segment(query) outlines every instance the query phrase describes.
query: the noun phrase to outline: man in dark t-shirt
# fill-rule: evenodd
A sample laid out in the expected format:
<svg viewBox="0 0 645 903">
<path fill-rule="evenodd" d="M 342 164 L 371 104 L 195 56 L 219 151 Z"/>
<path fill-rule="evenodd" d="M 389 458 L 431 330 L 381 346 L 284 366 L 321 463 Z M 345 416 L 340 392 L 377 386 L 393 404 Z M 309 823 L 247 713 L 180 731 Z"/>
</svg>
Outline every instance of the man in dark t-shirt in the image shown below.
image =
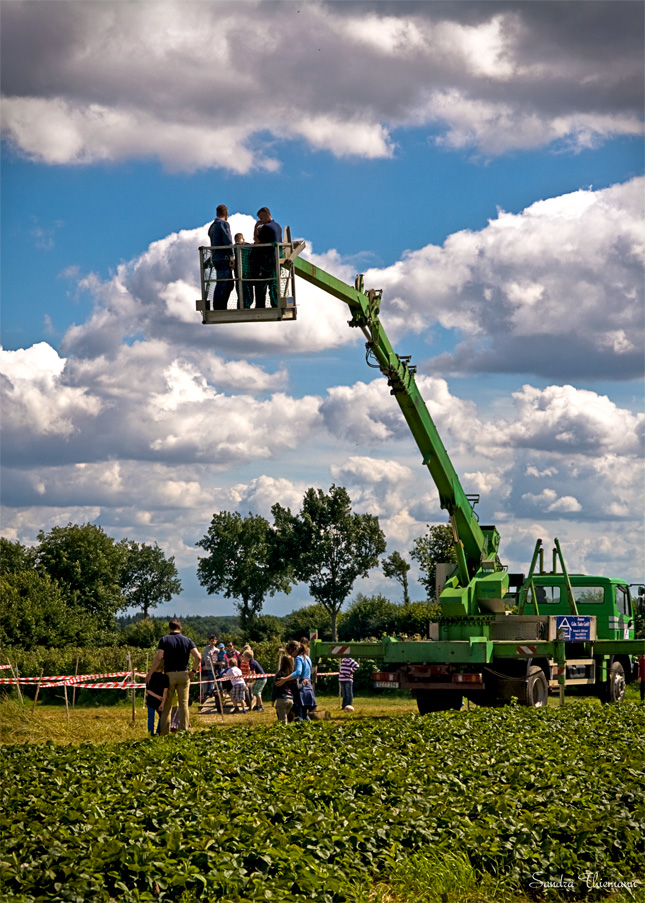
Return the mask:
<svg viewBox="0 0 645 903">
<path fill-rule="evenodd" d="M 278 308 L 279 287 L 276 270 L 275 248 L 269 247 L 256 249 L 254 258 L 257 271 L 258 280 L 255 284 L 256 308 L 264 308 L 266 304 L 266 293 L 268 288 L 271 307 Z M 262 244 L 273 244 L 282 242 L 282 230 L 280 225 L 272 219 L 269 208 L 263 207 L 257 211 L 258 220 L 254 234 L 254 242 Z"/>
<path fill-rule="evenodd" d="M 198 670 L 201 659 L 201 654 L 197 649 L 194 642 L 181 633 L 181 623 L 172 619 L 169 623 L 169 633 L 161 638 L 159 645 L 146 679 L 148 681 L 163 659 L 164 665 L 164 671 L 169 680 L 168 696 L 162 712 L 160 732 L 162 736 L 168 734 L 170 729 L 170 712 L 175 691 L 177 693 L 180 719 L 180 730 L 184 730 L 190 727 L 188 705 L 189 699 L 190 677 L 196 673 L 196 669 L 187 670 L 191 655 Z"/>
</svg>

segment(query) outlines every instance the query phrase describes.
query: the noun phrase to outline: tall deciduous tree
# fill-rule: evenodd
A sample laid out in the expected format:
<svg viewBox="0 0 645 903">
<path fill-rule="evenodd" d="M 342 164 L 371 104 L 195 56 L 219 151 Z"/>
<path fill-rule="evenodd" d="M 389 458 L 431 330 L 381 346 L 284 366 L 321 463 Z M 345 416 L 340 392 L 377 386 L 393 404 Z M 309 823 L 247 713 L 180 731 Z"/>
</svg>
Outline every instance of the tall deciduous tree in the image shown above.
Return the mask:
<svg viewBox="0 0 645 903">
<path fill-rule="evenodd" d="M 208 551 L 208 556 L 199 560 L 197 571 L 199 581 L 209 593 L 223 593 L 225 597 L 235 599 L 240 615 L 242 629 L 246 631 L 261 610 L 266 596 L 272 596 L 277 592 L 290 593 L 292 584 L 291 569 L 279 561 L 274 552 L 274 530 L 265 518 L 250 513 L 244 518 L 238 513 L 224 512 L 214 514 L 207 534 L 195 544 Z"/>
<path fill-rule="evenodd" d="M 178 575 L 174 557 L 166 558 L 163 551 L 156 543 L 153 545 L 139 544 L 133 541 L 124 541 L 123 545 L 126 551 L 125 563 L 121 575 L 121 588 L 129 606 L 142 609 L 144 618 L 148 618 L 149 610 L 156 607 L 163 601 L 170 601 L 173 595 L 181 593 L 182 587 Z"/>
<path fill-rule="evenodd" d="M 36 554 L 36 549 L 24 546 L 19 541 L 12 541 L 4 537 L 0 537 L 0 573 L 3 574 L 15 572 L 32 570 L 35 568 Z"/>
<path fill-rule="evenodd" d="M 436 567 L 438 563 L 456 562 L 451 526 L 445 525 L 428 525 L 428 531 L 427 535 L 414 540 L 411 557 L 418 562 L 421 573 L 419 580 L 425 588 L 429 599 L 434 599 L 436 594 Z"/>
<path fill-rule="evenodd" d="M 396 551 L 382 561 L 382 568 L 384 575 L 388 578 L 394 579 L 399 582 L 403 590 L 403 604 L 407 606 L 410 602 L 408 587 L 408 573 L 411 566 L 401 555 Z"/>
<path fill-rule="evenodd" d="M 99 629 L 95 619 L 88 612 L 68 603 L 58 584 L 47 575 L 32 569 L 20 569 L 0 575 L 0 645 L 19 645 L 25 649 L 31 649 L 37 646 L 58 647 L 73 644 L 83 645 L 93 643 L 98 639 Z"/>
<path fill-rule="evenodd" d="M 385 552 L 386 541 L 376 516 L 352 513 L 350 497 L 344 488 L 332 485 L 328 494 L 310 487 L 305 494 L 301 511 L 297 516 L 276 503 L 272 509 L 280 540 L 280 556 L 282 561 L 291 563 L 296 578 L 306 583 L 313 598 L 327 609 L 331 618 L 332 640 L 337 640 L 337 616 L 358 577 L 366 577 L 370 569 L 377 566 L 379 557 Z"/>
<path fill-rule="evenodd" d="M 37 564 L 59 585 L 68 603 L 88 612 L 96 618 L 101 628 L 110 629 L 114 626 L 114 615 L 128 604 L 121 592 L 120 580 L 127 553 L 122 543 L 117 543 L 98 526 L 89 523 L 80 525 L 70 523 L 64 527 L 54 527 L 47 533 L 42 531 L 37 535 L 40 542 L 37 551 Z"/>
</svg>

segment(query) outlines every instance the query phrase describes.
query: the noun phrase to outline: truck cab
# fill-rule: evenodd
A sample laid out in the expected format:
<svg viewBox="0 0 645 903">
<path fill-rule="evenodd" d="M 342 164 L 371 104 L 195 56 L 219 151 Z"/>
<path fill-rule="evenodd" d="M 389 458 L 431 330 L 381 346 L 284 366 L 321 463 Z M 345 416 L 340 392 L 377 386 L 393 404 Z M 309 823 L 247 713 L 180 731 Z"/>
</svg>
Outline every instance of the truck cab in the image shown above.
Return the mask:
<svg viewBox="0 0 645 903">
<path fill-rule="evenodd" d="M 578 614 L 596 616 L 596 639 L 623 640 L 635 640 L 636 612 L 635 600 L 631 598 L 629 586 L 625 582 L 618 579 L 571 574 L 569 578 Z M 529 589 L 528 604 L 534 606 L 537 601 L 537 613 L 541 615 L 567 615 L 571 613 L 566 586 L 566 578 L 560 574 L 534 576 L 535 602 Z"/>
</svg>

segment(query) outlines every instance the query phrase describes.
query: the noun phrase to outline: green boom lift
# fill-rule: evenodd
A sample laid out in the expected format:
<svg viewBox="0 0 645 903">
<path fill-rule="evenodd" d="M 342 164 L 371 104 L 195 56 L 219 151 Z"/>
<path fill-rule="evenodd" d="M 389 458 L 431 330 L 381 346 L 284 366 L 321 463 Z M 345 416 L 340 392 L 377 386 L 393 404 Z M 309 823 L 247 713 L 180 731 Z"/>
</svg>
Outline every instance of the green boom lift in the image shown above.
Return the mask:
<svg viewBox="0 0 645 903">
<path fill-rule="evenodd" d="M 498 557 L 500 535 L 494 526 L 481 526 L 473 508 L 479 497 L 465 493 L 417 386 L 411 358 L 395 353 L 380 321 L 381 290 L 366 289 L 359 274 L 353 287 L 299 256 L 306 243 L 292 240 L 287 228 L 287 241 L 275 245 L 274 308 L 208 311 L 209 280 L 204 261 L 209 259 L 211 248 L 200 248 L 202 298 L 196 303 L 204 323 L 216 323 L 296 319 L 295 275 L 344 302 L 351 312 L 350 327 L 360 328 L 365 337 L 368 364 L 372 359 L 388 381 L 435 484 L 452 528 L 456 565 L 441 568 L 440 594 L 441 619 L 430 626 L 428 640 L 415 641 L 386 638 L 381 642 L 311 642 L 314 662 L 325 656 L 368 658 L 378 661 L 380 669 L 374 676 L 376 687 L 410 689 L 422 714 L 442 709 L 461 708 L 463 695 L 483 705 L 499 705 L 515 697 L 522 705 L 545 706 L 550 690 L 559 690 L 562 702 L 565 685 L 574 685 L 614 702 L 624 698 L 625 684 L 636 678 L 636 658 L 645 654 L 645 639 L 635 639 L 636 603 L 625 580 L 569 574 L 557 538 L 554 542 L 552 569 L 545 572 L 542 540 L 537 541 L 528 575 L 510 575 Z M 642 607 L 643 587 L 638 589 Z"/>
</svg>

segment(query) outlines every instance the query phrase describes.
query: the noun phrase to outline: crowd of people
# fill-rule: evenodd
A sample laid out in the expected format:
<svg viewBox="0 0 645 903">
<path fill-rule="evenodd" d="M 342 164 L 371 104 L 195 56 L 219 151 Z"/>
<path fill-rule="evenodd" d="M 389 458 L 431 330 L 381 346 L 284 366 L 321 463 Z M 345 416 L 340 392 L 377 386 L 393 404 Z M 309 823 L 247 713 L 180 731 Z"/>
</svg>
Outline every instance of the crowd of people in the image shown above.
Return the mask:
<svg viewBox="0 0 645 903">
<path fill-rule="evenodd" d="M 278 308 L 278 284 L 275 252 L 272 246 L 282 241 L 282 227 L 272 219 L 269 208 L 263 207 L 256 212 L 258 219 L 254 228 L 253 242 L 247 242 L 242 232 L 233 237 L 228 219 L 228 208 L 223 203 L 216 207 L 216 217 L 208 230 L 210 249 L 204 263 L 215 270 L 216 281 L 212 299 L 213 310 L 226 310 L 234 286 L 238 297 L 238 308 L 250 309 L 255 301 L 255 308 L 265 308 L 268 291 L 270 307 Z M 209 310 L 211 301 L 207 297 L 204 308 Z"/>
<path fill-rule="evenodd" d="M 254 711 L 264 713 L 263 695 L 268 679 L 267 672 L 256 659 L 252 648 L 248 644 L 238 651 L 232 641 L 220 644 L 216 635 L 211 635 L 201 654 L 194 642 L 181 632 L 181 623 L 174 619 L 169 622 L 169 633 L 162 637 L 146 678 L 146 704 L 148 711 L 148 730 L 151 735 L 166 735 L 175 729 L 184 730 L 190 728 L 189 697 L 191 680 L 199 675 L 200 703 L 214 696 L 221 711 L 226 695 L 230 700 L 233 715 Z M 317 705 L 312 678 L 312 662 L 307 638 L 290 642 L 280 652 L 279 666 L 273 679 L 271 698 L 278 722 L 285 724 L 289 721 L 310 721 Z M 341 663 L 339 682 L 343 709 L 353 711 L 353 676 L 359 664 L 349 658 L 344 658 Z"/>
</svg>

